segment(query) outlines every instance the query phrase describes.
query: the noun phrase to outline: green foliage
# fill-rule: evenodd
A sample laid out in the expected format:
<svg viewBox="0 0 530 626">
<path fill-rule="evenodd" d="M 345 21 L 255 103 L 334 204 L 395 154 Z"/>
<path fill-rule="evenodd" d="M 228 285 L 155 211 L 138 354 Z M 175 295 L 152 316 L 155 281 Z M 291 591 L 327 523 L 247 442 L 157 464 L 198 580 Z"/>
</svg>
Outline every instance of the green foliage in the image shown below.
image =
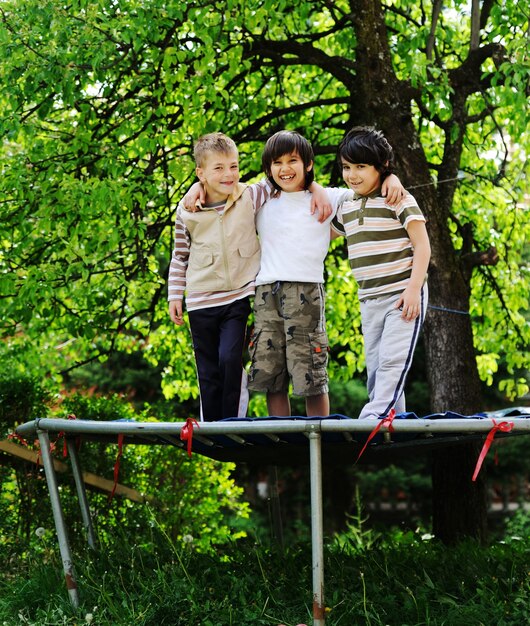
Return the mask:
<svg viewBox="0 0 530 626">
<path fill-rule="evenodd" d="M 417 503 L 421 503 L 428 499 L 431 493 L 431 483 L 430 476 L 423 467 L 415 468 L 411 470 L 401 466 L 391 465 L 381 468 L 372 468 L 372 471 L 359 473 L 359 487 L 365 500 L 375 503 L 384 497 L 387 501 L 394 502 L 401 500 L 407 500 Z"/>
<path fill-rule="evenodd" d="M 42 473 L 42 468 L 27 466 L 15 460 L 12 465 L 7 462 L 0 464 L 0 520 L 0 540 L 5 546 L 15 547 L 21 537 L 27 537 L 38 526 L 50 519 L 49 510 L 40 504 L 47 501 L 48 495 Z M 15 427 L 27 421 L 47 416 L 50 402 L 54 397 L 51 391 L 36 377 L 23 372 L 14 361 L 7 361 L 6 366 L 0 374 L 0 438 L 5 439 L 14 432 Z"/>
<path fill-rule="evenodd" d="M 358 415 L 368 399 L 368 396 L 364 382 L 354 378 L 353 379 L 342 381 L 333 379 L 330 383 L 330 396 L 332 400 L 332 413 L 336 413 L 353 417 Z"/>
<path fill-rule="evenodd" d="M 14 0 L 3 3 L 0 36 L 2 107 L 0 115 L 3 213 L 0 288 L 2 295 L 2 334 L 32 370 L 57 376 L 88 360 L 106 359 L 113 350 L 144 350 L 151 363 L 162 365 L 164 394 L 184 401 L 198 397 L 189 333 L 170 326 L 165 300 L 165 280 L 170 254 L 174 205 L 194 177 L 190 145 L 199 134 L 221 128 L 233 136 L 240 146 L 242 171 L 246 178 L 258 174 L 261 143 L 273 131 L 283 127 L 300 129 L 315 145 L 317 177 L 323 183 L 336 179 L 333 152 L 346 127 L 355 121 L 355 35 L 346 4 L 306 1 L 296 4 L 253 0 L 242 5 L 226 0 L 222 7 L 207 3 L 160 0 L 117 7 L 106 2 L 77 2 L 67 7 L 56 1 Z M 473 223 L 475 249 L 494 243 L 500 251 L 501 264 L 474 274 L 471 308 L 481 376 L 491 385 L 500 378 L 507 398 L 524 393 L 529 336 L 523 316 L 528 307 L 527 270 L 520 257 L 530 229 L 524 207 L 524 167 L 526 153 L 528 52 L 525 31 L 527 17 L 519 2 L 493 6 L 483 36 L 505 48 L 483 64 L 484 89 L 469 95 L 461 168 L 469 176 L 457 189 L 453 208 L 455 224 Z M 395 73 L 419 91 L 418 133 L 435 178 L 444 156 L 445 129 L 454 125 L 452 71 L 459 68 L 469 44 L 468 2 L 457 0 L 444 10 L 433 31 L 436 54 L 426 57 L 426 45 L 432 25 L 420 4 L 395 2 L 383 8 Z M 338 243 L 328 261 L 328 315 L 333 358 L 332 376 L 344 381 L 364 368 L 355 290 Z M 454 228 L 457 250 L 461 230 Z M 500 143 L 499 128 L 507 136 Z"/>
<path fill-rule="evenodd" d="M 7 367 L 0 374 L 0 427 L 2 436 L 6 436 L 8 430 L 12 430 L 14 427 L 32 419 L 47 416 L 47 404 L 51 398 L 51 394 L 36 377 L 26 374 L 18 373 L 16 369 Z"/>
<path fill-rule="evenodd" d="M 355 116 L 348 103 L 355 100 L 355 35 L 345 4 L 304 1 L 294 9 L 289 3 L 252 1 L 242 6 L 228 0 L 222 5 L 158 0 L 145 4 L 133 2 L 124 7 L 101 2 L 77 2 L 67 7 L 55 1 L 15 0 L 3 3 L 0 36 L 2 107 L 0 115 L 3 213 L 0 288 L 2 295 L 2 335 L 33 372 L 60 375 L 88 360 L 106 359 L 113 350 L 144 351 L 147 359 L 162 367 L 164 394 L 185 401 L 198 397 L 189 333 L 170 326 L 165 300 L 165 280 L 170 254 L 174 205 L 194 177 L 190 144 L 200 134 L 221 128 L 233 136 L 240 146 L 242 172 L 246 178 L 257 175 L 262 141 L 273 131 L 283 127 L 300 129 L 315 145 L 317 177 L 323 183 L 335 178 L 334 147 Z M 458 186 L 453 209 L 456 224 L 473 223 L 476 248 L 493 243 L 500 249 L 501 264 L 473 276 L 472 312 L 481 377 L 491 385 L 499 379 L 509 399 L 526 391 L 528 331 L 522 316 L 528 305 L 527 272 L 520 256 L 530 228 L 524 209 L 524 180 L 526 111 L 525 90 L 529 70 L 524 27 L 528 18 L 518 3 L 494 4 L 483 36 L 504 46 L 504 59 L 484 62 L 484 90 L 469 96 L 461 167 L 470 182 Z M 431 25 L 419 3 L 395 2 L 383 8 L 396 75 L 420 91 L 418 133 L 434 176 L 443 159 L 444 131 L 455 115 L 451 71 L 460 67 L 469 39 L 468 3 L 458 0 L 444 10 L 433 32 L 436 54 L 427 59 L 425 49 Z M 339 380 L 349 379 L 364 367 L 355 289 L 338 243 L 328 261 L 328 316 L 333 359 L 331 374 Z M 508 137 L 502 145 L 498 140 L 500 126 Z M 455 244 L 458 249 L 459 228 L 454 229 Z"/>
<path fill-rule="evenodd" d="M 123 394 L 138 405 L 148 401 L 152 404 L 163 398 L 161 391 L 161 368 L 152 366 L 145 358 L 143 351 L 131 352 L 122 352 L 114 351 L 105 362 L 89 363 L 72 371 L 65 379 L 66 386 L 70 389 L 78 389 L 95 390 L 99 393 L 107 394 L 112 393 Z"/>
<path fill-rule="evenodd" d="M 381 543 L 381 534 L 377 531 L 367 525 L 369 517 L 364 514 L 362 506 L 359 489 L 357 487 L 355 495 L 355 511 L 350 515 L 344 532 L 336 534 L 331 545 L 331 549 L 352 554 L 373 549 L 379 543 Z"/>
<path fill-rule="evenodd" d="M 527 543 L 530 537 L 530 514 L 527 508 L 522 505 L 514 514 L 514 515 L 506 520 L 505 540 L 509 543 Z"/>
</svg>

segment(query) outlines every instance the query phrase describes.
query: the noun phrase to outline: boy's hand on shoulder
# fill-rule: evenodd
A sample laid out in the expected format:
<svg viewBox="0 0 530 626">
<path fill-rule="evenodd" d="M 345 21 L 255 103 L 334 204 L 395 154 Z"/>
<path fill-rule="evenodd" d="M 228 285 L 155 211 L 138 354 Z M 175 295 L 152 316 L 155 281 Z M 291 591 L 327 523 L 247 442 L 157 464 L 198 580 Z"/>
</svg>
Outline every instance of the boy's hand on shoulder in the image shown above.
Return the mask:
<svg viewBox="0 0 530 626">
<path fill-rule="evenodd" d="M 205 203 L 206 197 L 205 191 L 203 185 L 199 182 L 195 182 L 190 188 L 182 200 L 182 204 L 187 211 L 194 212 L 201 210 L 201 205 Z"/>
<path fill-rule="evenodd" d="M 314 182 L 310 185 L 309 190 L 312 194 L 311 201 L 311 214 L 317 214 L 319 223 L 325 222 L 333 213 L 333 209 L 326 191 L 322 186 Z"/>
<path fill-rule="evenodd" d="M 406 191 L 398 177 L 392 174 L 383 181 L 381 192 L 386 199 L 386 203 L 391 206 L 398 206 L 404 198 L 406 194 Z"/>
</svg>

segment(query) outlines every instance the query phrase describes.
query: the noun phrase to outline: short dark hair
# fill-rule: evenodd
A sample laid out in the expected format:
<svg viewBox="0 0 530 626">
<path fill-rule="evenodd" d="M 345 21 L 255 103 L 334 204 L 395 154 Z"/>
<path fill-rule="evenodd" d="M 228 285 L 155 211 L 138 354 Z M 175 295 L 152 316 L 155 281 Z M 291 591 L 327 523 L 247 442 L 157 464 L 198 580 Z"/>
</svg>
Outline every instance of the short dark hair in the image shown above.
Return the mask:
<svg viewBox="0 0 530 626">
<path fill-rule="evenodd" d="M 384 136 L 382 132 L 372 127 L 364 126 L 359 126 L 351 129 L 344 137 L 339 145 L 337 155 L 340 167 L 342 167 L 342 159 L 350 163 L 356 164 L 361 163 L 374 166 L 380 173 L 383 180 L 393 172 L 394 166 L 394 153 L 392 147 Z"/>
<path fill-rule="evenodd" d="M 310 142 L 296 131 L 282 130 L 271 136 L 267 141 L 264 148 L 262 156 L 262 168 L 271 183 L 276 189 L 282 190 L 274 181 L 271 172 L 271 166 L 273 161 L 286 154 L 297 153 L 302 160 L 306 169 L 305 176 L 305 189 L 307 189 L 314 180 L 314 167 L 307 171 L 307 169 L 314 161 L 314 153 Z"/>
</svg>

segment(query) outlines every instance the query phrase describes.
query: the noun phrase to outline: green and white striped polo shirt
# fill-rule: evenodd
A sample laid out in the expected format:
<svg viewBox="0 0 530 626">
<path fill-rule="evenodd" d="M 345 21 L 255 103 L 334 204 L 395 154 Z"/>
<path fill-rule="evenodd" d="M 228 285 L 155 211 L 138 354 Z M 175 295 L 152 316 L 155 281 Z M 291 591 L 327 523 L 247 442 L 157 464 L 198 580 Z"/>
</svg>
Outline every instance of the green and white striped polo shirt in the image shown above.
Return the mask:
<svg viewBox="0 0 530 626">
<path fill-rule="evenodd" d="M 407 285 L 411 274 L 413 255 L 413 247 L 407 232 L 408 226 L 413 219 L 425 222 L 425 218 L 412 195 L 408 193 L 398 207 L 388 206 L 379 191 L 370 196 L 355 196 L 353 200 L 344 202 L 339 208 L 332 225 L 337 232 L 346 236 L 349 260 L 353 275 L 358 284 L 358 296 L 360 300 L 403 292 Z"/>
</svg>

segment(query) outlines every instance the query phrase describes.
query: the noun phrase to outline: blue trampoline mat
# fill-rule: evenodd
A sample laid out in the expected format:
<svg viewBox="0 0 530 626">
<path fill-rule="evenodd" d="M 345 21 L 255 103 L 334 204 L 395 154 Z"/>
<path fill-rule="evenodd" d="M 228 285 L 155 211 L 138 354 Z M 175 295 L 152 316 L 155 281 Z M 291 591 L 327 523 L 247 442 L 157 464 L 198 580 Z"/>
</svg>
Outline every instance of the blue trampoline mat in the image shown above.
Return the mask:
<svg viewBox="0 0 530 626">
<path fill-rule="evenodd" d="M 270 435 L 254 433 L 247 433 L 243 436 L 213 435 L 201 436 L 200 425 L 194 429 L 192 452 L 223 461 L 245 462 L 251 464 L 273 463 L 280 465 L 297 465 L 309 463 L 308 449 L 309 443 L 307 435 L 302 432 Z M 390 461 L 394 457 L 415 451 L 426 453 L 437 448 L 485 440 L 487 433 L 466 433 L 465 420 L 472 419 L 505 420 L 511 417 L 530 418 L 530 409 L 513 409 L 464 415 L 453 412 L 437 413 L 421 417 L 412 412 L 396 414 L 393 420 L 420 420 L 462 419 L 462 434 L 395 432 L 381 429 L 371 439 L 359 462 L 369 462 L 386 460 Z M 321 435 L 322 447 L 322 460 L 325 465 L 353 463 L 371 435 L 371 432 L 330 432 L 323 431 Z M 325 417 L 307 417 L 303 416 L 281 417 L 229 418 L 219 422 L 248 421 L 246 422 L 298 420 L 325 422 L 327 420 L 353 420 L 353 418 L 339 414 L 335 414 Z M 498 433 L 496 437 L 511 436 L 505 433 Z M 374 429 L 378 425 L 378 420 L 373 420 Z"/>
</svg>

